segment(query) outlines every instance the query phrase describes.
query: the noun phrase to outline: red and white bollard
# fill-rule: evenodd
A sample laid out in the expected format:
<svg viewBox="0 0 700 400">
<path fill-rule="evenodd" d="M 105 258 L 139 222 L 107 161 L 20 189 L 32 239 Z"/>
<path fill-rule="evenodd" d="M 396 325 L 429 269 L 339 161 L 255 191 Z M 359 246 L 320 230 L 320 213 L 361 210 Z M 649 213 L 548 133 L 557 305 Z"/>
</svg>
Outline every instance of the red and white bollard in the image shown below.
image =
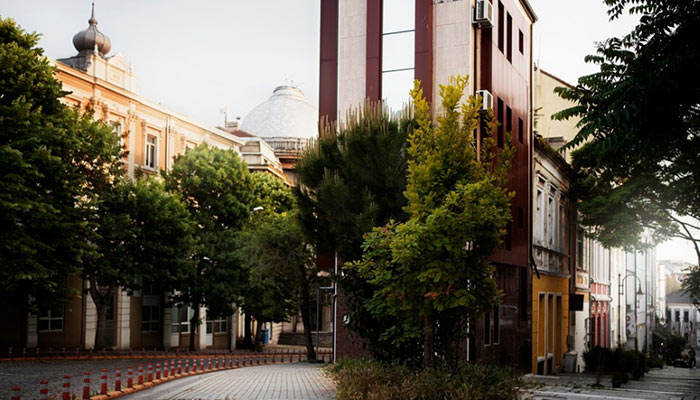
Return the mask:
<svg viewBox="0 0 700 400">
<path fill-rule="evenodd" d="M 84 378 L 83 395 L 83 399 L 85 400 L 89 400 L 90 398 L 90 372 L 85 371 L 87 372 L 84 372 Z"/>
<path fill-rule="evenodd" d="M 115 378 L 115 391 L 119 392 L 120 390 L 121 392 L 121 382 L 122 376 L 120 367 L 116 367 Z"/>
<path fill-rule="evenodd" d="M 130 365 L 127 370 L 127 388 L 132 388 L 133 386 L 133 369 Z"/>
<path fill-rule="evenodd" d="M 153 365 L 152 363 L 148 363 L 147 368 L 148 373 L 147 378 L 147 382 L 151 382 L 153 379 Z"/>
<path fill-rule="evenodd" d="M 163 363 L 163 378 L 167 378 L 169 374 L 168 375 L 169 369 L 169 360 L 165 360 Z"/>
<path fill-rule="evenodd" d="M 101 395 L 106 395 L 107 393 L 107 369 L 102 369 L 101 372 L 100 392 Z"/>
<path fill-rule="evenodd" d="M 200 369 L 201 371 L 205 371 L 205 362 L 203 358 L 200 358 L 199 361 L 200 365 Z"/>
<path fill-rule="evenodd" d="M 47 400 L 48 398 L 48 381 L 44 380 L 40 382 L 40 389 L 39 400 Z"/>
<path fill-rule="evenodd" d="M 138 369 L 138 384 L 141 385 L 143 384 L 144 378 L 144 374 L 143 365 L 141 364 L 139 364 Z"/>
<path fill-rule="evenodd" d="M 160 380 L 161 378 L 161 364 L 158 360 L 158 362 L 156 362 L 156 366 L 155 377 L 156 380 Z"/>
<path fill-rule="evenodd" d="M 170 363 L 170 375 L 174 377 L 176 374 L 175 364 L 175 360 L 172 360 Z"/>
<path fill-rule="evenodd" d="M 177 367 L 177 374 L 180 375 L 182 374 L 182 360 L 178 360 Z"/>
<path fill-rule="evenodd" d="M 70 380 L 70 376 L 66 374 L 63 378 L 62 391 L 62 400 L 71 400 Z"/>
<path fill-rule="evenodd" d="M 12 387 L 12 395 L 11 400 L 21 400 L 21 389 L 22 388 L 14 386 L 16 387 Z"/>
</svg>

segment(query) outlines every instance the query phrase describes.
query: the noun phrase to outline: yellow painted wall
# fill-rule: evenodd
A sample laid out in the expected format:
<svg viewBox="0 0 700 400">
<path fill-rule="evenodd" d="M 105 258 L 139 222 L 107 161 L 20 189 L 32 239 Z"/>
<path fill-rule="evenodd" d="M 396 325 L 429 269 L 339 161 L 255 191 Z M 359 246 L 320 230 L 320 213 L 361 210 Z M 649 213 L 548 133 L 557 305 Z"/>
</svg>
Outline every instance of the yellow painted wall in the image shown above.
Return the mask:
<svg viewBox="0 0 700 400">
<path fill-rule="evenodd" d="M 551 74 L 543 73 L 541 69 L 536 69 L 534 75 L 535 85 L 534 83 L 533 91 L 535 110 L 535 131 L 544 138 L 563 137 L 569 142 L 577 134 L 579 129 L 575 127 L 579 120 L 578 118 L 573 118 L 563 121 L 552 120 L 551 116 L 555 113 L 571 107 L 575 105 L 574 103 L 563 99 L 553 92 L 555 88 L 561 86 L 571 86 L 561 80 L 555 79 Z M 565 158 L 570 162 L 570 152 L 566 152 Z"/>
<path fill-rule="evenodd" d="M 556 323 L 559 336 L 558 345 L 551 351 L 554 355 L 554 366 L 558 366 L 562 364 L 563 355 L 567 350 L 566 342 L 569 331 L 569 279 L 567 278 L 546 275 L 541 273 L 539 279 L 533 275 L 532 285 L 532 372 L 537 373 L 537 359 L 538 355 L 548 353 L 549 348 L 545 349 L 545 344 L 542 339 L 545 320 L 552 313 L 551 306 L 549 310 L 541 310 L 540 303 L 540 294 L 548 295 L 553 294 L 554 296 L 561 295 L 561 314 L 554 320 L 549 319 L 548 324 Z M 551 324 L 548 330 L 551 331 Z"/>
</svg>

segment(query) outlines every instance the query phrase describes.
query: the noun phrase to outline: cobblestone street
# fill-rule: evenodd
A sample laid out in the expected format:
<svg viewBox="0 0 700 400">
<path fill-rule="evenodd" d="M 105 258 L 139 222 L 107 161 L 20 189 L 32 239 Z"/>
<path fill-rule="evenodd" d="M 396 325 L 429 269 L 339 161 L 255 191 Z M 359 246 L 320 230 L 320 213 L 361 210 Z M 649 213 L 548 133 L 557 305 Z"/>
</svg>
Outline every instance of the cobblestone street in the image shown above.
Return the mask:
<svg viewBox="0 0 700 400">
<path fill-rule="evenodd" d="M 320 368 L 322 364 L 295 363 L 289 364 L 259 366 L 237 369 L 190 377 L 160 385 L 125 397 L 129 400 L 157 400 L 196 399 L 227 400 L 280 399 L 329 400 L 334 398 L 335 392 L 335 385 L 326 378 Z"/>
<path fill-rule="evenodd" d="M 602 400 L 627 399 L 644 399 L 679 400 L 700 399 L 700 369 L 665 367 L 661 369 L 653 369 L 639 381 L 631 380 L 617 389 L 612 389 L 611 376 L 604 376 L 601 380 L 602 388 L 595 388 L 591 386 L 595 383 L 595 374 L 563 374 L 555 376 L 528 376 L 527 379 L 538 382 L 543 385 L 527 392 L 523 397 L 527 399 L 598 399 Z"/>
</svg>

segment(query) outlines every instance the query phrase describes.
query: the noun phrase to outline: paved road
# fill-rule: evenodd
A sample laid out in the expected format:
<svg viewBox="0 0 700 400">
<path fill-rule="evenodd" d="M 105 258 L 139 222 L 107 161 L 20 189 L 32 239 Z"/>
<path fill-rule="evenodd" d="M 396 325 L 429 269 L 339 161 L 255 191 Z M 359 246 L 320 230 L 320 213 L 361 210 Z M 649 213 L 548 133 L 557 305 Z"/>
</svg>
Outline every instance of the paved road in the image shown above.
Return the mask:
<svg viewBox="0 0 700 400">
<path fill-rule="evenodd" d="M 58 398 L 62 391 L 63 375 L 69 375 L 71 379 L 71 388 L 74 395 L 82 394 L 83 382 L 83 374 L 86 370 L 91 373 L 91 384 L 92 392 L 96 393 L 100 386 L 100 371 L 104 368 L 108 370 L 108 386 L 110 390 L 114 387 L 116 367 L 121 367 L 123 384 L 125 385 L 127 374 L 127 367 L 133 367 L 135 382 L 137 378 L 137 368 L 139 364 L 143 365 L 145 374 L 149 362 L 153 363 L 154 367 L 156 362 L 164 363 L 164 359 L 143 358 L 145 359 L 121 359 L 65 360 L 55 359 L 51 360 L 0 362 L 0 399 L 8 399 L 11 395 L 11 388 L 16 385 L 22 388 L 21 394 L 23 399 L 32 399 L 38 397 L 41 380 L 48 380 L 49 397 Z M 249 353 L 238 353 L 234 356 L 239 359 L 249 355 Z M 271 354 L 266 352 L 268 363 L 272 361 Z M 186 357 L 180 357 L 184 367 Z M 275 359 L 280 362 L 279 353 Z M 189 357 L 190 361 L 194 361 L 193 357 Z M 285 358 L 285 362 L 289 362 L 289 358 Z M 294 362 L 298 359 L 295 355 Z"/>
<path fill-rule="evenodd" d="M 529 378 L 542 383 L 542 386 L 527 393 L 523 398 L 532 399 L 613 400 L 622 399 L 626 400 L 635 399 L 685 400 L 694 399 L 700 400 L 700 369 L 665 367 L 661 370 L 655 369 L 646 374 L 639 382 L 631 380 L 618 389 L 612 389 L 610 376 L 603 377 L 601 383 L 605 388 L 594 388 L 590 385 L 595 384 L 595 376 L 591 374 L 563 374 L 551 377 L 542 377 L 538 376 Z"/>
<path fill-rule="evenodd" d="M 109 387 L 114 387 L 114 372 L 116 367 L 120 367 L 124 378 L 126 378 L 127 367 L 134 367 L 135 374 L 139 364 L 143 364 L 146 369 L 148 362 L 164 361 L 151 359 L 132 359 L 128 360 L 83 360 L 77 361 L 63 360 L 36 361 L 0 363 L 0 399 L 9 399 L 11 394 L 11 387 L 16 386 L 22 387 L 22 399 L 33 399 L 38 397 L 40 387 L 39 382 L 47 379 L 50 396 L 59 397 L 62 389 L 63 375 L 71 375 L 71 386 L 74 394 L 81 393 L 83 385 L 83 373 L 87 371 L 91 373 L 91 380 L 93 391 L 97 391 L 99 387 L 101 369 L 108 369 Z"/>
<path fill-rule="evenodd" d="M 124 397 L 125 400 L 175 400 L 184 399 L 211 400 L 249 400 L 258 399 L 273 400 L 277 399 L 332 400 L 335 395 L 335 385 L 325 377 L 320 369 L 321 364 L 295 363 L 249 367 L 218 372 L 185 378 L 164 384 Z"/>
</svg>

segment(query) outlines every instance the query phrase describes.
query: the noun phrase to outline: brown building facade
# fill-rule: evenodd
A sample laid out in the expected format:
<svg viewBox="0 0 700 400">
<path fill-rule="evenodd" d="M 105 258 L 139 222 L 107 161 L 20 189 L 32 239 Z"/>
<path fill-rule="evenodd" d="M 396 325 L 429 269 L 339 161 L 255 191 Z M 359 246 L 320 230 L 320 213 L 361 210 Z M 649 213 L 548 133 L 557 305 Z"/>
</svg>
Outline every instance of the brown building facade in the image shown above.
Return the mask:
<svg viewBox="0 0 700 400">
<path fill-rule="evenodd" d="M 439 85 L 447 83 L 450 76 L 467 74 L 470 78 L 469 95 L 485 89 L 492 97 L 494 114 L 501 124 L 497 134 L 498 145 L 503 145 L 508 131 L 516 148 L 509 187 L 517 193 L 511 204 L 512 220 L 508 227 L 503 248 L 494 255 L 497 282 L 504 294 L 501 304 L 479 321 L 469 344 L 470 359 L 491 360 L 502 364 L 519 365 L 530 370 L 531 264 L 531 241 L 532 99 L 532 27 L 536 17 L 527 0 L 503 0 L 494 2 L 470 0 L 419 0 L 411 1 L 389 0 L 321 0 L 320 90 L 319 116 L 331 120 L 342 119 L 347 110 L 359 106 L 367 99 L 374 101 L 383 100 L 392 112 L 398 111 L 407 103 L 413 80 L 420 79 L 426 97 L 432 104 L 434 113 L 440 113 Z M 338 301 L 336 315 L 336 336 L 337 356 L 357 354 L 361 349 L 349 339 L 343 323 L 344 315 L 342 301 Z"/>
</svg>

